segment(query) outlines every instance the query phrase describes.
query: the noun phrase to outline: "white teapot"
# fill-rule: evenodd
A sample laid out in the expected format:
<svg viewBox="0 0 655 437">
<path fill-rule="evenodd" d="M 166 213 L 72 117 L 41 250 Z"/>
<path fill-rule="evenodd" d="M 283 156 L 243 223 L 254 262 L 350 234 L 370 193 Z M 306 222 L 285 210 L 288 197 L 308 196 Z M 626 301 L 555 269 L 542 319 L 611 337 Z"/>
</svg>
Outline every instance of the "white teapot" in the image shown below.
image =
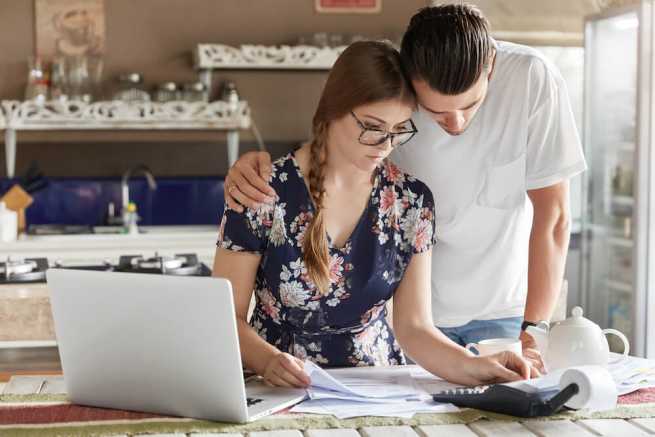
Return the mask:
<svg viewBox="0 0 655 437">
<path fill-rule="evenodd" d="M 597 365 L 606 366 L 609 361 L 609 347 L 605 334 L 613 334 L 619 337 L 624 345 L 623 356 L 627 355 L 629 351 L 629 342 L 625 335 L 616 329 L 606 329 L 602 330 L 599 326 L 583 316 L 583 311 L 581 307 L 577 306 L 572 309 L 572 316 L 553 325 L 550 329 L 546 323 L 541 323 L 536 326 L 529 326 L 526 330 L 535 340 L 543 359 L 547 370 L 554 370 L 573 366 L 588 365 Z"/>
</svg>

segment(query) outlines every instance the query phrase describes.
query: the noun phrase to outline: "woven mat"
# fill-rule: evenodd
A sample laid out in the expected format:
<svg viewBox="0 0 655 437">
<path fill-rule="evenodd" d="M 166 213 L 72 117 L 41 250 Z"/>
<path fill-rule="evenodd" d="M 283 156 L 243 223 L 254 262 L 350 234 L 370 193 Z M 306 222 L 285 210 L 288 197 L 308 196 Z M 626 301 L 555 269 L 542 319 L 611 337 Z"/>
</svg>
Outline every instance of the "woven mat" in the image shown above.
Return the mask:
<svg viewBox="0 0 655 437">
<path fill-rule="evenodd" d="M 366 426 L 465 424 L 484 419 L 517 421 L 521 418 L 468 409 L 455 413 L 417 414 L 411 419 L 380 417 L 364 417 L 342 420 L 337 419 L 333 416 L 281 413 L 243 425 L 161 416 L 149 414 L 74 405 L 55 395 L 0 396 L 0 436 L 25 437 L 31 436 L 46 437 L 64 436 L 71 437 L 98 437 L 119 434 L 216 432 L 233 433 L 285 429 L 342 428 L 358 428 Z M 566 419 L 571 420 L 612 418 L 619 419 L 655 417 L 655 389 L 640 391 L 621 397 L 617 409 L 593 414 L 585 411 L 570 411 L 541 419 L 545 420 Z"/>
</svg>

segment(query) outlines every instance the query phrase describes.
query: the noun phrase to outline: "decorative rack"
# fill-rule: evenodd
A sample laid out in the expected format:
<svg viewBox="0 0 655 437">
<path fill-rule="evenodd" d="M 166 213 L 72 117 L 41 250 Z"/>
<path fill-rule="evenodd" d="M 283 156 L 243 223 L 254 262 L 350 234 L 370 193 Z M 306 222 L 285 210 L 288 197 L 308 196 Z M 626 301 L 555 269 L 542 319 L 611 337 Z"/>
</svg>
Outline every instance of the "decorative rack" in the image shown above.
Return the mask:
<svg viewBox="0 0 655 437">
<path fill-rule="evenodd" d="M 285 45 L 279 46 L 247 45 L 236 47 L 220 44 L 199 44 L 194 52 L 195 64 L 197 68 L 202 70 L 225 69 L 276 69 L 299 70 L 329 70 L 346 46 L 334 47 L 320 47 L 304 45 L 292 46 Z"/>
<path fill-rule="evenodd" d="M 239 156 L 239 130 L 252 128 L 250 109 L 244 100 L 235 105 L 224 101 L 204 102 L 130 103 L 118 101 L 106 101 L 87 103 L 77 101 L 59 102 L 10 101 L 0 101 L 0 130 L 4 130 L 7 177 L 14 177 L 17 148 L 17 132 L 27 130 L 103 130 L 107 129 L 140 130 L 211 130 L 226 131 L 228 163 L 232 165 Z M 334 47 L 320 47 L 304 45 L 292 46 L 280 46 L 244 45 L 237 47 L 220 44 L 199 44 L 194 52 L 194 62 L 201 79 L 210 90 L 213 70 L 223 69 L 266 70 L 311 70 L 322 71 L 329 70 L 346 46 Z"/>
<path fill-rule="evenodd" d="M 250 111 L 247 102 L 230 103 L 222 101 L 207 102 L 188 102 L 180 101 L 161 103 L 130 103 L 119 101 L 104 101 L 89 103 L 77 101 L 40 103 L 33 101 L 0 101 L 0 128 L 5 132 L 5 151 L 7 175 L 13 178 L 15 171 L 15 160 L 17 149 L 17 132 L 28 130 L 105 130 L 109 129 L 134 130 L 213 130 L 227 131 L 228 161 L 231 165 L 238 158 L 239 138 L 239 131 L 251 127 Z"/>
</svg>

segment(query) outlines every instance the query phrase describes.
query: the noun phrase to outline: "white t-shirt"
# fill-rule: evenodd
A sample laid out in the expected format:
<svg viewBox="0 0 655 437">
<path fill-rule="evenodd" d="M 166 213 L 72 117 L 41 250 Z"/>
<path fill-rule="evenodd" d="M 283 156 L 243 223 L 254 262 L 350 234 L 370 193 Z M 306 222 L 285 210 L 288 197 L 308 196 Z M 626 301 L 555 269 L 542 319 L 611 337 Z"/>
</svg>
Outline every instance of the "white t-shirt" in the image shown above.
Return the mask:
<svg viewBox="0 0 655 437">
<path fill-rule="evenodd" d="M 557 69 L 536 50 L 516 44 L 497 42 L 496 59 L 486 98 L 465 132 L 458 136 L 449 136 L 422 108 L 413 116 L 419 132 L 412 141 L 394 151 L 392 158 L 399 166 L 426 183 L 435 196 L 438 241 L 433 251 L 432 280 L 432 310 L 436 326 L 450 327 L 463 325 L 474 319 L 485 320 L 523 315 L 527 292 L 528 250 L 533 210 L 526 191 L 550 186 L 572 177 L 587 169 L 564 81 Z"/>
</svg>

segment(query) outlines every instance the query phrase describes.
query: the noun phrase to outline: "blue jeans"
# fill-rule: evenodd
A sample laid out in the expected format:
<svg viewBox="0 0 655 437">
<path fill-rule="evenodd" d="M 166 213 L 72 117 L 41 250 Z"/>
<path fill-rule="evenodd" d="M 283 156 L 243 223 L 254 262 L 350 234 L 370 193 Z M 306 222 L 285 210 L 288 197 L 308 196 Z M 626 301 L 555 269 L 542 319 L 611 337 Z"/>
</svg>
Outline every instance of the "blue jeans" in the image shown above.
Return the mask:
<svg viewBox="0 0 655 437">
<path fill-rule="evenodd" d="M 474 320 L 462 326 L 438 328 L 455 343 L 465 346 L 470 343 L 476 343 L 482 340 L 492 338 L 514 338 L 518 339 L 520 332 L 521 325 L 523 321 L 523 317 L 511 317 L 506 318 L 487 320 Z"/>
</svg>

